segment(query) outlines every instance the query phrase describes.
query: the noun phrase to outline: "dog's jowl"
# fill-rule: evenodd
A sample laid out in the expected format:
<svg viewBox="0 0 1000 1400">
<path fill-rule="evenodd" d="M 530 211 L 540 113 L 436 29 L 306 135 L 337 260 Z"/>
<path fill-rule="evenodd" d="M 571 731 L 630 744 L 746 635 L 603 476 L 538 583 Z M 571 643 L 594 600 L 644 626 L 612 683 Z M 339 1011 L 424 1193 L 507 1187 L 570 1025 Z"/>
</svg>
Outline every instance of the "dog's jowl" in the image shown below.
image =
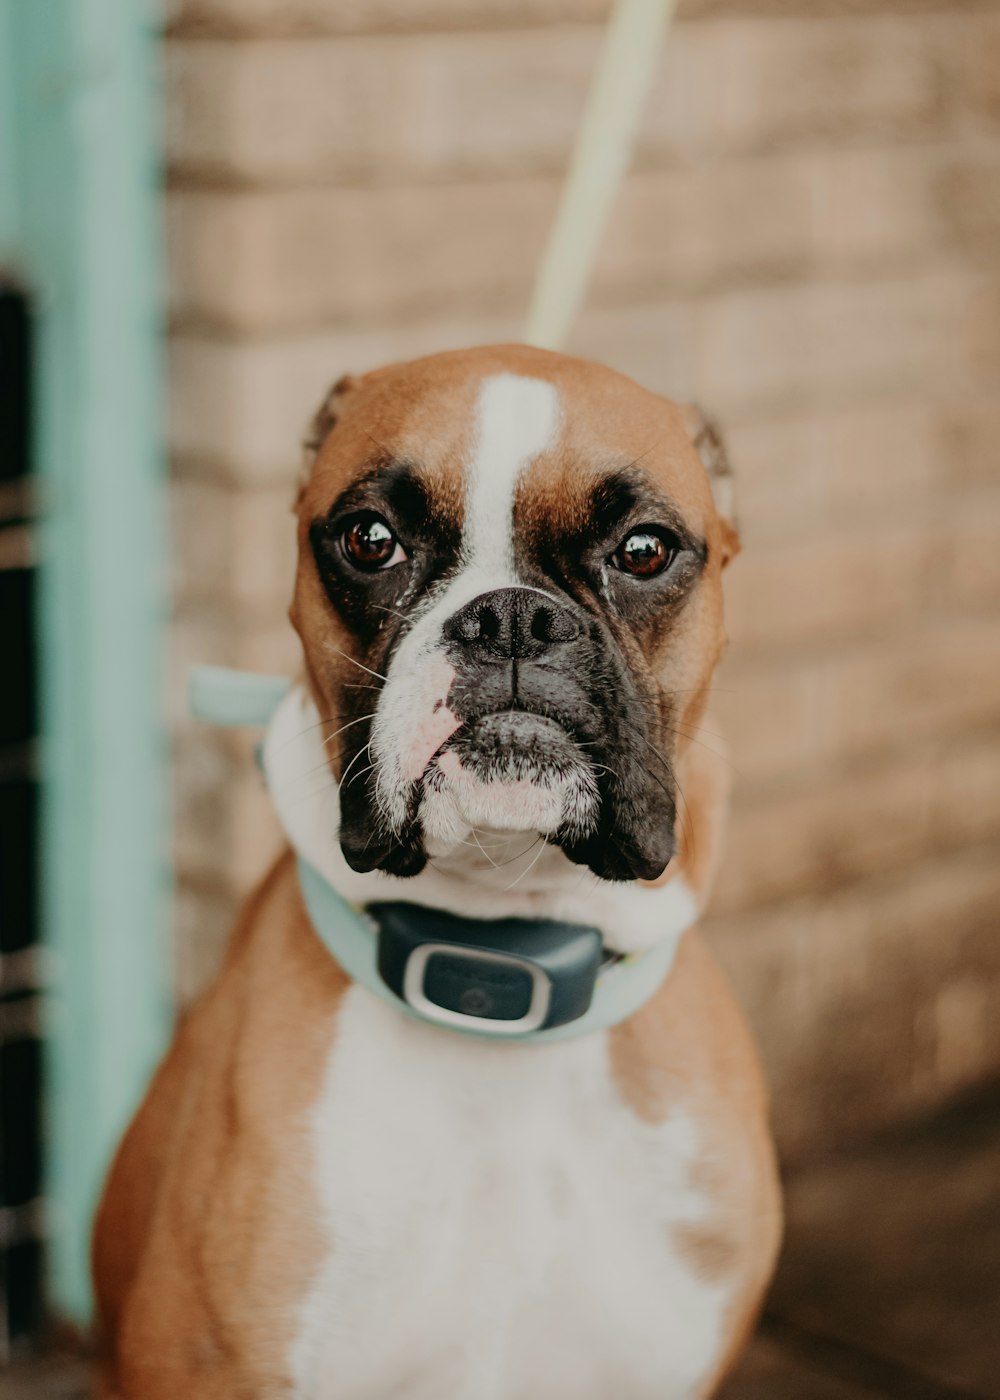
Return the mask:
<svg viewBox="0 0 1000 1400">
<path fill-rule="evenodd" d="M 712 1395 L 751 1329 L 774 1261 L 781 1217 L 759 1069 L 741 1018 L 695 927 L 719 858 L 727 766 L 698 738 L 723 640 L 722 571 L 737 547 L 724 452 L 706 420 L 601 367 L 522 346 L 446 354 L 337 382 L 311 425 L 297 501 L 299 560 L 291 617 L 302 643 L 302 673 L 275 713 L 264 742 L 266 777 L 289 847 L 244 909 L 219 976 L 189 1012 L 116 1158 L 99 1213 L 94 1248 L 105 1400 L 265 1400 L 691 1400 Z"/>
</svg>

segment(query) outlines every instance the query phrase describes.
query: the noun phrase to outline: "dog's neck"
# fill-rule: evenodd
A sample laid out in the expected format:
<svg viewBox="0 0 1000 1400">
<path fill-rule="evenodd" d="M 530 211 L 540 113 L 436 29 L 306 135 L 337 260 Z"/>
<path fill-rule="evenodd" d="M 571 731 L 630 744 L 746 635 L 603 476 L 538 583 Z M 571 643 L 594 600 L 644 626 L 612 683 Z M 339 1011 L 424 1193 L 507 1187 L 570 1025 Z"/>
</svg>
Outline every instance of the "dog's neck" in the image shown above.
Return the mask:
<svg viewBox="0 0 1000 1400">
<path fill-rule="evenodd" d="M 706 900 L 717 857 L 725 800 L 724 782 L 702 759 L 684 784 L 689 801 L 681 823 L 679 852 L 664 878 L 654 884 L 603 882 L 533 832 L 478 830 L 471 839 L 446 851 L 436 851 L 421 874 L 405 879 L 377 872 L 357 873 L 345 862 L 338 843 L 339 803 L 337 784 L 329 768 L 319 712 L 304 687 L 297 686 L 283 699 L 269 727 L 264 746 L 264 761 L 270 793 L 289 843 L 347 900 L 358 905 L 387 900 L 401 900 L 486 919 L 504 916 L 541 917 L 600 927 L 607 945 L 623 952 L 639 952 L 666 938 L 676 938 L 695 922 Z"/>
</svg>

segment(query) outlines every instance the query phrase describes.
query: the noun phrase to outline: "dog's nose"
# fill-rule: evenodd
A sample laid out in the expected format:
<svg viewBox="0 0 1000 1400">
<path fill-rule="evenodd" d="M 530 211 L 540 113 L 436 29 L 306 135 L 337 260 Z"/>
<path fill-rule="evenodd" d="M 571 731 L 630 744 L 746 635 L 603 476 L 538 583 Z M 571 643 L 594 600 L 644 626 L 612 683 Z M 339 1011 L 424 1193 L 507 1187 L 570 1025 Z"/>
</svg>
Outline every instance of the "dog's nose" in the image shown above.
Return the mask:
<svg viewBox="0 0 1000 1400">
<path fill-rule="evenodd" d="M 573 614 L 561 604 L 532 589 L 512 587 L 481 594 L 454 614 L 445 625 L 445 636 L 473 651 L 499 660 L 539 658 L 560 644 L 573 641 L 579 636 L 580 626 Z"/>
</svg>

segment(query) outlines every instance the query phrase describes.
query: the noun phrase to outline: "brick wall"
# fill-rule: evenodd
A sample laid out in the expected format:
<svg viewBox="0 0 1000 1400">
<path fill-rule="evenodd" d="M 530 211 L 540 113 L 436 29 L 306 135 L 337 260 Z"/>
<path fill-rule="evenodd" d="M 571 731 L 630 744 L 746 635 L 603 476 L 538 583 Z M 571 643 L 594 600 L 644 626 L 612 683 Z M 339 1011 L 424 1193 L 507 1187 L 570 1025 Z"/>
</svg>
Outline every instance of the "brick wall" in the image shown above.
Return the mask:
<svg viewBox="0 0 1000 1400">
<path fill-rule="evenodd" d="M 797 1156 L 934 1102 L 1000 1068 L 1000 401 L 1000 3 L 927 0 L 684 0 L 572 347 L 678 397 L 698 397 L 726 424 L 740 487 L 745 553 L 731 571 L 731 646 L 704 741 L 725 730 L 737 781 L 732 835 L 710 929 L 764 1041 L 785 1151 Z M 248 762 L 249 740 L 200 730 L 182 718 L 182 672 L 195 659 L 285 671 L 296 652 L 285 614 L 293 567 L 289 501 L 301 428 L 324 387 L 343 371 L 466 343 L 516 338 L 600 39 L 605 0 L 173 0 L 167 46 L 175 602 L 174 636 L 179 995 L 187 997 L 215 963 L 235 897 L 259 872 L 276 835 Z"/>
</svg>

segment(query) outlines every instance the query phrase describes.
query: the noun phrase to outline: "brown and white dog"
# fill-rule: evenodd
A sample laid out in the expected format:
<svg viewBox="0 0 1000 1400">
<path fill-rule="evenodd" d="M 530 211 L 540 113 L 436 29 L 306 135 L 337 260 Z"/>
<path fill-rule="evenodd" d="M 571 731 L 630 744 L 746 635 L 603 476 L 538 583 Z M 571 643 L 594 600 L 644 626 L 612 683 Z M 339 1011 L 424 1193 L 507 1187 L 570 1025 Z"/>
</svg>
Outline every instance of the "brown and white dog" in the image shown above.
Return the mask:
<svg viewBox="0 0 1000 1400">
<path fill-rule="evenodd" d="M 103 1355 L 99 1395 L 124 1400 L 390 1400 L 678 1400 L 711 1395 L 752 1327 L 778 1249 L 780 1206 L 760 1072 L 744 1023 L 693 924 L 706 900 L 718 850 L 726 787 L 713 754 L 695 740 L 723 640 L 722 570 L 738 544 L 723 498 L 725 465 L 717 437 L 697 416 L 594 364 L 513 345 L 440 355 L 338 382 L 316 419 L 297 505 L 300 560 L 291 617 L 304 645 L 305 681 L 283 702 L 266 741 L 268 778 L 291 845 L 354 905 L 395 898 L 475 917 L 540 916 L 600 927 L 606 948 L 633 955 L 667 939 L 679 942 L 671 971 L 643 1008 L 612 1029 L 545 1046 L 472 1039 L 407 1016 L 347 978 L 310 926 L 291 853 L 280 860 L 244 910 L 220 975 L 188 1014 L 115 1160 L 97 1220 L 94 1255 Z"/>
</svg>

